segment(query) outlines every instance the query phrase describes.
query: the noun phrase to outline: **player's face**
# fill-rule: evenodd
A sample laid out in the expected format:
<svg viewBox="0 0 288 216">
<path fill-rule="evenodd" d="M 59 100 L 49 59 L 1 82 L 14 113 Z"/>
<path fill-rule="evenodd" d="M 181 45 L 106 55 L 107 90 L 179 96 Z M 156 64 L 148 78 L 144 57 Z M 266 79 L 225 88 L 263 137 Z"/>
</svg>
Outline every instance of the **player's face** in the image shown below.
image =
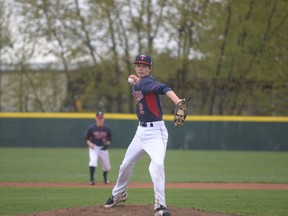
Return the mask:
<svg viewBox="0 0 288 216">
<path fill-rule="evenodd" d="M 151 70 L 151 66 L 144 64 L 136 64 L 135 66 L 135 70 L 139 77 L 141 78 L 146 76 L 149 75 L 149 74 Z"/>
<path fill-rule="evenodd" d="M 97 118 L 96 116 L 96 120 L 97 126 L 103 126 L 104 122 L 104 118 L 103 117 L 101 118 Z"/>
</svg>

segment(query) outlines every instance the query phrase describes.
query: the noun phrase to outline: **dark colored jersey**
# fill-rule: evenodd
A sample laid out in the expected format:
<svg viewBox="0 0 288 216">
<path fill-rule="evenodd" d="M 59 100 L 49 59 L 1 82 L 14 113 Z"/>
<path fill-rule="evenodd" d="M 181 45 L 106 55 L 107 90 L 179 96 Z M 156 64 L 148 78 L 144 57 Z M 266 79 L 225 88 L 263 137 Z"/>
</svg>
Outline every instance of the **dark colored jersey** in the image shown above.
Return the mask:
<svg viewBox="0 0 288 216">
<path fill-rule="evenodd" d="M 111 141 L 112 140 L 112 136 L 111 129 L 108 125 L 103 125 L 103 127 L 99 127 L 95 124 L 94 124 L 90 126 L 89 125 L 88 129 L 85 134 L 84 137 L 86 141 L 89 140 L 93 143 L 98 146 L 103 146 L 103 141 L 101 140 L 106 139 L 107 141 Z"/>
<path fill-rule="evenodd" d="M 171 88 L 166 85 L 159 82 L 154 79 L 153 79 L 151 75 L 146 75 L 148 76 L 143 77 L 138 83 L 133 86 L 132 90 L 132 94 L 134 97 L 136 101 L 137 107 L 137 116 L 140 122 L 147 122 L 162 121 L 163 112 L 162 111 L 161 103 L 159 95 L 162 95 L 171 90 Z"/>
</svg>

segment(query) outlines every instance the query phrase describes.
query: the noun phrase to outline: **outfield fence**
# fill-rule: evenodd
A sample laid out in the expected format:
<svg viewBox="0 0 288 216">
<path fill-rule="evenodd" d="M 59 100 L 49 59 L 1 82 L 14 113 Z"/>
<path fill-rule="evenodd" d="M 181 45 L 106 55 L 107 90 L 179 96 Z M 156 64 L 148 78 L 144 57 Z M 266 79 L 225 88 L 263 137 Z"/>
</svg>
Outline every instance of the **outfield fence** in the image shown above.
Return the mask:
<svg viewBox="0 0 288 216">
<path fill-rule="evenodd" d="M 231 150 L 257 150 L 284 151 L 288 151 L 288 117 L 259 117 L 237 116 L 188 116 L 183 127 L 177 129 L 173 125 L 173 115 L 163 115 L 169 134 L 168 148 L 175 149 L 188 149 Z M 83 137 L 84 133 L 90 124 L 95 123 L 95 113 L 0 113 L 0 147 L 86 147 Z M 135 133 L 138 123 L 136 116 L 132 114 L 105 113 L 105 122 L 112 128 L 113 136 L 113 146 L 116 148 L 126 148 L 129 144 Z"/>
</svg>

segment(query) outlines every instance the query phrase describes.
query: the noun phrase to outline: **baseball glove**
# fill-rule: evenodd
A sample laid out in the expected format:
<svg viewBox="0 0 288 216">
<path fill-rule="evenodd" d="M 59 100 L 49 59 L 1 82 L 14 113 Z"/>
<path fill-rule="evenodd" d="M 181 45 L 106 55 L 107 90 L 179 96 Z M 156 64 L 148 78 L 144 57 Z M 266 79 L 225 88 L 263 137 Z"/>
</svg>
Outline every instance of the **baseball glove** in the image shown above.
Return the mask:
<svg viewBox="0 0 288 216">
<path fill-rule="evenodd" d="M 184 123 L 187 115 L 186 107 L 187 109 L 188 101 L 190 100 L 190 96 L 187 100 L 185 98 L 178 103 L 175 107 L 174 112 L 174 125 L 175 127 L 179 127 L 183 126 Z"/>
<path fill-rule="evenodd" d="M 109 147 L 111 143 L 112 142 L 104 138 L 102 140 L 103 145 L 101 149 L 102 150 L 107 150 Z"/>
</svg>

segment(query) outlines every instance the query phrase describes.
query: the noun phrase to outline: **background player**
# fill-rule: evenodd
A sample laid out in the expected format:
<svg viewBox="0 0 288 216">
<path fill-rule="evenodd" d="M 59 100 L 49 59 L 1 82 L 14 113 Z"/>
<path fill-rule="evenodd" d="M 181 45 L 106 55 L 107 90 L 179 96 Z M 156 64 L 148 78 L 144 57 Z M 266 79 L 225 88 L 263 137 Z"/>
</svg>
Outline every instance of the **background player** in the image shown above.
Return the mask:
<svg viewBox="0 0 288 216">
<path fill-rule="evenodd" d="M 109 154 L 108 150 L 110 143 L 111 145 L 112 138 L 112 134 L 111 129 L 108 125 L 104 124 L 104 113 L 102 112 L 97 112 L 95 120 L 96 120 L 96 124 L 90 125 L 84 136 L 86 142 L 89 148 L 89 164 L 90 180 L 90 184 L 93 185 L 95 184 L 94 178 L 94 174 L 97 166 L 98 166 L 98 159 L 100 159 L 102 164 L 103 176 L 103 180 L 105 184 L 108 184 L 109 182 L 107 175 L 111 168 Z"/>
<path fill-rule="evenodd" d="M 136 100 L 137 108 L 137 116 L 139 120 L 139 125 L 135 135 L 127 150 L 119 170 L 117 182 L 112 191 L 111 197 L 105 202 L 104 207 L 109 208 L 127 200 L 128 198 L 127 190 L 131 175 L 135 164 L 143 155 L 147 153 L 151 160 L 149 167 L 149 172 L 151 176 L 153 183 L 155 198 L 155 204 L 154 206 L 155 216 L 171 216 L 166 206 L 165 193 L 165 177 L 164 162 L 168 138 L 168 133 L 161 115 L 163 115 L 159 96 L 164 94 L 170 98 L 174 103 L 175 105 L 182 101 L 180 100 L 170 87 L 155 80 L 150 74 L 152 67 L 152 61 L 149 55 L 142 54 L 136 56 L 135 63 L 135 70 L 139 77 L 139 78 L 134 75 L 136 78 L 132 88 L 132 94 Z"/>
</svg>

